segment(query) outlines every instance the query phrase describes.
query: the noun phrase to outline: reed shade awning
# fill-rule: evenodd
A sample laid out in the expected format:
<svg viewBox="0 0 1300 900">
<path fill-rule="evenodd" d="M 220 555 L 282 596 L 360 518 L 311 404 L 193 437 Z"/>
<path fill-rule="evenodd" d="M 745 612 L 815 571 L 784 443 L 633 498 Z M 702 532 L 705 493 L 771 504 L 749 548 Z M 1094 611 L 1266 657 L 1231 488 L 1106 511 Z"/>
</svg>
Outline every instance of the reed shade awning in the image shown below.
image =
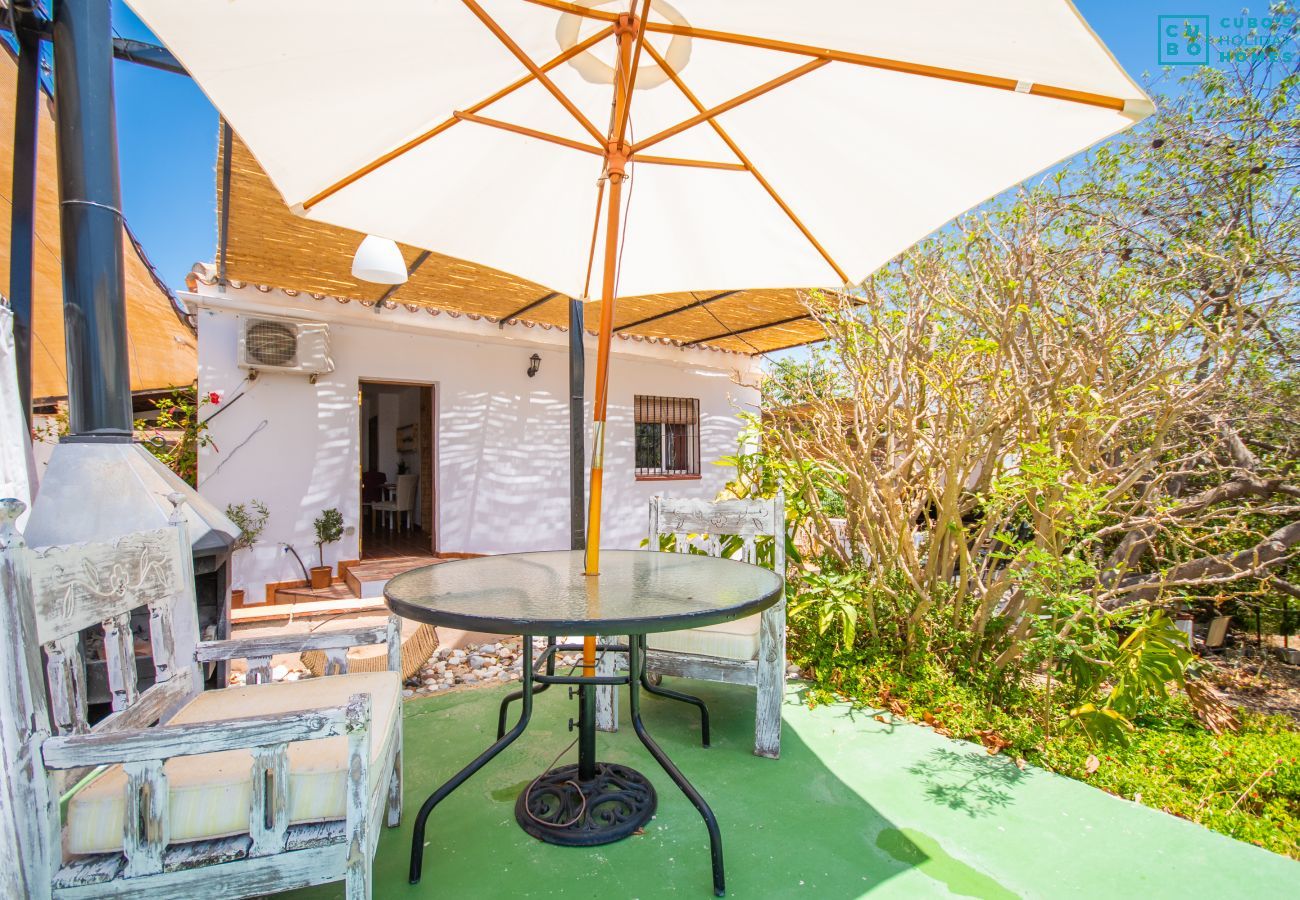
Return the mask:
<svg viewBox="0 0 1300 900">
<path fill-rule="evenodd" d="M 601 304 L 593 415 L 587 573 L 598 574 L 609 356 L 617 296 L 841 285 L 858 281 L 896 254 L 974 204 L 1147 116 L 1153 107 L 1067 0 L 933 0 L 921 14 L 903 5 L 841 0 L 799 4 L 776 0 L 723 3 L 716 0 L 391 0 L 361 14 L 346 0 L 283 0 L 274 4 L 204 0 L 128 0 L 144 21 L 179 59 L 254 153 L 287 203 L 307 218 L 384 236 L 517 274 L 561 293 L 585 298 L 598 286 Z M 590 675 L 595 643 L 587 642 L 583 667 Z"/>
<path fill-rule="evenodd" d="M 568 324 L 568 298 L 540 285 L 491 268 L 438 253 L 429 253 L 405 282 L 392 291 L 389 286 L 362 281 L 351 276 L 351 261 L 365 234 L 294 215 L 285 204 L 275 186 L 237 134 L 220 142 L 216 171 L 218 222 L 227 222 L 223 261 L 219 246 L 217 263 L 229 280 L 373 302 L 381 299 L 497 318 L 528 308 L 523 320 L 554 325 Z M 399 245 L 408 268 L 422 256 L 420 247 Z M 229 194 L 223 189 L 227 155 L 230 163 Z"/>
</svg>

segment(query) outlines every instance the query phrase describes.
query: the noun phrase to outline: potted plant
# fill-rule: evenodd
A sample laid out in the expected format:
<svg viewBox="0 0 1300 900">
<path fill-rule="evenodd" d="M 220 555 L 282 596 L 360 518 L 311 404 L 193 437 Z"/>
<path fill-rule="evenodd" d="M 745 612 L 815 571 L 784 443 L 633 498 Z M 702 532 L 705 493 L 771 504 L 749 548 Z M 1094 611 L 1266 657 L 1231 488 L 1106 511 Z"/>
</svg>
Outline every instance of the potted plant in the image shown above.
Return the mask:
<svg viewBox="0 0 1300 900">
<path fill-rule="evenodd" d="M 311 589 L 317 590 L 329 587 L 332 577 L 332 570 L 324 562 L 324 545 L 339 541 L 343 535 L 344 527 L 342 514 L 337 508 L 324 509 L 314 522 L 316 541 L 319 553 L 320 565 L 310 569 Z"/>
<path fill-rule="evenodd" d="M 241 530 L 231 548 L 232 554 L 252 547 L 257 541 L 265 527 L 269 516 L 269 510 L 261 500 L 253 499 L 246 503 L 228 504 L 225 511 L 226 517 Z M 244 589 L 234 587 L 231 591 L 232 608 L 242 607 L 244 599 Z"/>
</svg>

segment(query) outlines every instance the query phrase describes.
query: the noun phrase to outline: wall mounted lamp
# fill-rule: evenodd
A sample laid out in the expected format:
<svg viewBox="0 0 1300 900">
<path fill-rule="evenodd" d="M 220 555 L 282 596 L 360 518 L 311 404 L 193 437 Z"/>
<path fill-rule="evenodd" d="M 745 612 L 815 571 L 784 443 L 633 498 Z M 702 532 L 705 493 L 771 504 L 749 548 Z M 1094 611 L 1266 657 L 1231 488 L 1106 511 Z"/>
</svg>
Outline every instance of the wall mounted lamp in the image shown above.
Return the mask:
<svg viewBox="0 0 1300 900">
<path fill-rule="evenodd" d="M 530 364 L 527 370 L 527 375 L 531 378 L 536 375 L 540 368 L 541 358 L 536 352 L 530 358 Z"/>
</svg>

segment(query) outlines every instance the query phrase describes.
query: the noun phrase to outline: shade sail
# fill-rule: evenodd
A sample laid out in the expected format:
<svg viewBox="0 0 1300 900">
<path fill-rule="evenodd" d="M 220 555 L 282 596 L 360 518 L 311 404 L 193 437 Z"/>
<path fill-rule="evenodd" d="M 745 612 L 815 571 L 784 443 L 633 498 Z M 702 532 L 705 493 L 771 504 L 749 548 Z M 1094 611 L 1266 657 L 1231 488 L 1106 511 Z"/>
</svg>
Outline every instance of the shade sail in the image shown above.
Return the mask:
<svg viewBox="0 0 1300 900">
<path fill-rule="evenodd" d="M 619 296 L 841 285 L 859 279 L 960 212 L 1143 117 L 1151 105 L 1068 2 L 1057 0 L 939 0 L 918 11 L 858 0 L 713 2 L 653 0 L 630 121 L 633 146 L 695 118 L 694 124 L 633 153 L 618 282 Z M 587 280 L 605 133 L 610 116 L 613 39 L 608 35 L 536 78 L 521 60 L 540 68 L 606 29 L 628 1 L 572 4 L 550 0 L 395 0 L 362 10 L 343 0 L 132 0 L 131 6 L 178 57 L 252 150 L 285 201 L 307 218 L 384 236 L 487 266 L 567 295 L 584 296 L 600 286 Z M 473 9 L 476 4 L 515 43 L 513 51 Z M 521 81 L 522 85 L 489 105 L 482 102 Z"/>
<path fill-rule="evenodd" d="M 67 397 L 66 362 L 64 343 L 60 223 L 54 124 L 47 97 L 42 96 L 38 122 L 39 136 L 36 189 L 32 329 L 32 398 L 37 401 L 51 401 Z M 192 383 L 196 376 L 197 348 L 196 335 L 150 267 L 130 233 L 124 228 L 124 250 L 129 363 L 132 391 L 144 393 Z M 4 197 L 6 210 L 0 217 L 0 282 L 8 289 L 11 221 L 8 211 L 12 181 L 14 106 L 18 66 L 8 51 L 0 54 L 0 197 Z"/>
</svg>

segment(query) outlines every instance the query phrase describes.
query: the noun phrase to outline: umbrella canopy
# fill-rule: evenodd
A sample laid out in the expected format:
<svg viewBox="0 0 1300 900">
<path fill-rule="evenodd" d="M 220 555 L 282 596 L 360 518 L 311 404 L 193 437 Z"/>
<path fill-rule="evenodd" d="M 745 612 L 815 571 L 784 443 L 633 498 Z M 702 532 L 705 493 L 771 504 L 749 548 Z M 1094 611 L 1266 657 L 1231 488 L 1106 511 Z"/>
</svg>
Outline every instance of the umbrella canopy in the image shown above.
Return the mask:
<svg viewBox="0 0 1300 900">
<path fill-rule="evenodd" d="M 857 281 L 954 215 L 1145 116 L 1151 105 L 1069 3 L 1058 0 L 935 0 L 919 11 L 905 4 L 843 0 L 791 3 L 786 0 L 652 0 L 628 124 L 634 171 L 618 285 L 620 295 L 838 285 Z M 613 94 L 617 17 L 642 1 L 398 0 L 360 6 L 343 0 L 129 0 L 132 7 L 177 56 L 250 148 L 288 204 L 309 218 L 379 235 L 509 272 L 570 296 L 584 296 Z M 717 115 L 661 138 L 703 111 Z"/>
<path fill-rule="evenodd" d="M 608 363 L 616 295 L 841 284 L 859 279 L 969 206 L 1148 115 L 1152 107 L 1068 2 L 939 0 L 917 15 L 888 2 L 751 0 L 743 4 L 696 0 L 398 0 L 363 8 L 347 1 L 133 0 L 133 7 L 185 65 L 250 148 L 291 207 L 300 214 L 490 265 L 575 296 L 587 296 L 594 274 L 602 289 L 586 558 L 589 575 L 598 572 Z"/>
</svg>

